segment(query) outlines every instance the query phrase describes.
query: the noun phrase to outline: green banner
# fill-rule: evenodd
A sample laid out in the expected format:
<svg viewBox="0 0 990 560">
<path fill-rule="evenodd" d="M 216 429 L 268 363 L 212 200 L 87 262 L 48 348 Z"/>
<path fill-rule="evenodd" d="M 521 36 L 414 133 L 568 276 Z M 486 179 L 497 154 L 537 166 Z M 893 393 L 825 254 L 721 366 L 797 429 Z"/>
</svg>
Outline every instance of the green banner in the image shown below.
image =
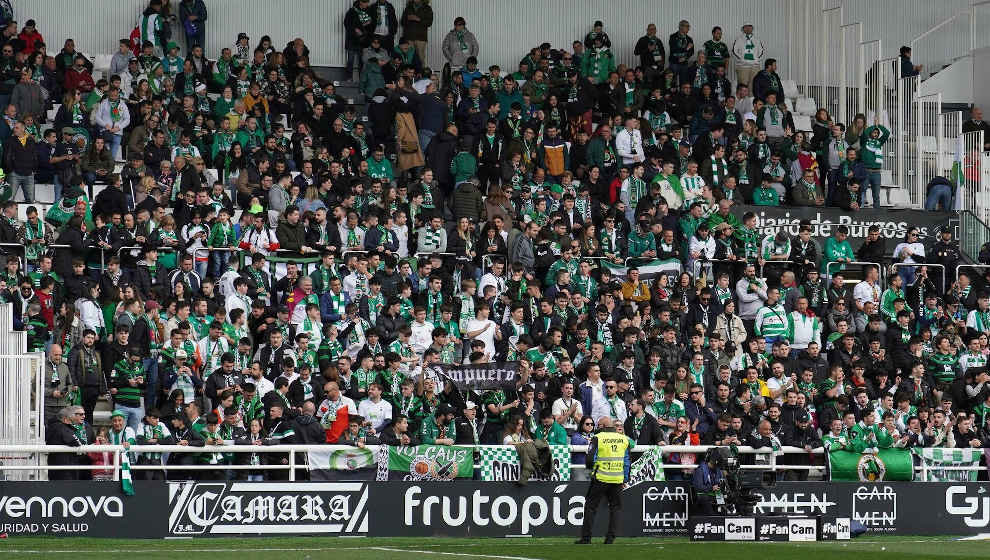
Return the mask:
<svg viewBox="0 0 990 560">
<path fill-rule="evenodd" d="M 892 448 L 880 450 L 877 454 L 864 453 L 862 454 L 849 451 L 833 451 L 828 453 L 830 472 L 830 481 L 862 481 L 866 482 L 887 481 L 910 481 L 913 477 L 913 466 L 912 455 L 909 450 Z"/>
<path fill-rule="evenodd" d="M 912 448 L 912 452 L 920 458 L 923 466 L 919 479 L 923 481 L 945 482 L 966 481 L 976 481 L 980 469 L 979 462 L 982 455 L 980 449 L 964 448 Z M 945 467 L 969 467 L 969 469 L 955 468 L 949 469 Z"/>
<path fill-rule="evenodd" d="M 629 481 L 625 487 L 631 487 L 641 482 L 664 481 L 665 477 L 663 468 L 661 468 L 662 462 L 662 453 L 660 447 L 652 447 L 631 465 Z"/>
<path fill-rule="evenodd" d="M 484 447 L 480 449 L 480 475 L 482 480 L 489 481 L 519 481 L 520 467 L 518 452 L 514 446 L 501 446 L 499 447 Z M 551 472 L 549 478 L 543 478 L 533 475 L 530 480 L 535 481 L 570 481 L 570 445 L 549 445 L 551 456 Z"/>
<path fill-rule="evenodd" d="M 468 447 L 433 445 L 422 445 L 418 446 L 381 446 L 378 459 L 377 480 L 438 481 L 445 481 L 457 478 L 471 478 L 473 474 L 473 449 Z"/>
</svg>

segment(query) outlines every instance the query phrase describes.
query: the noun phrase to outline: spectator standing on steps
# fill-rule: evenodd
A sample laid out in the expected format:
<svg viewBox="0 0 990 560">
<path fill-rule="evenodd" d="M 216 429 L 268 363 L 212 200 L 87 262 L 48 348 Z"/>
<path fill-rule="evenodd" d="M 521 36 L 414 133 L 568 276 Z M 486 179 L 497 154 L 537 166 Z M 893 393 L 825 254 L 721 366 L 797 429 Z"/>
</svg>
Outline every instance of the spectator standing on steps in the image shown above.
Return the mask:
<svg viewBox="0 0 990 560">
<path fill-rule="evenodd" d="M 465 66 L 469 57 L 477 57 L 479 50 L 479 45 L 474 34 L 466 28 L 466 20 L 462 17 L 457 17 L 454 21 L 454 28 L 449 31 L 442 44 L 442 50 L 445 58 L 450 65 L 452 71 L 458 70 Z"/>
<path fill-rule="evenodd" d="M 737 85 L 743 85 L 752 86 L 751 82 L 760 69 L 760 64 L 765 52 L 765 48 L 761 40 L 754 36 L 754 25 L 745 23 L 742 28 L 742 34 L 733 42 L 732 51 L 737 77 Z"/>
<path fill-rule="evenodd" d="M 357 83 L 361 67 L 361 51 L 369 45 L 375 25 L 374 16 L 370 8 L 368 0 L 356 0 L 346 14 L 344 19 L 345 35 L 346 65 L 345 71 L 348 77 L 352 82 Z"/>
<path fill-rule="evenodd" d="M 208 17 L 208 12 L 204 0 L 181 0 L 179 7 L 179 19 L 182 25 L 186 40 L 187 52 L 191 53 L 194 46 L 199 46 L 205 48 L 205 23 Z"/>
<path fill-rule="evenodd" d="M 405 37 L 411 42 L 423 64 L 427 64 L 427 45 L 429 28 L 432 26 L 434 14 L 429 0 L 410 0 L 403 11 L 401 19 Z"/>
<path fill-rule="evenodd" d="M 34 190 L 35 184 L 34 177 L 38 163 L 38 152 L 35 140 L 27 133 L 23 122 L 17 121 L 13 127 L 13 134 L 8 138 L 3 150 L 4 156 L 4 168 L 7 170 L 11 189 L 11 198 L 15 197 L 18 188 L 22 189 L 25 203 L 32 203 L 34 199 Z"/>
</svg>

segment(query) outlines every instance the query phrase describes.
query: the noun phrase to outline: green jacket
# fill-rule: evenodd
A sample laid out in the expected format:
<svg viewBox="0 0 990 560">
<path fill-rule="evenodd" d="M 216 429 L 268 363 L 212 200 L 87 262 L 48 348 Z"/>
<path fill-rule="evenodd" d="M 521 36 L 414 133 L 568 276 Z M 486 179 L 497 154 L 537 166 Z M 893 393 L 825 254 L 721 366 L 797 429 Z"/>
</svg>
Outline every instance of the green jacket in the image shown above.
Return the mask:
<svg viewBox="0 0 990 560">
<path fill-rule="evenodd" d="M 764 188 L 762 185 L 756 188 L 753 193 L 753 204 L 759 206 L 780 206 L 779 196 L 775 189 L 771 188 Z"/>
<path fill-rule="evenodd" d="M 451 162 L 450 168 L 456 184 L 469 179 L 477 173 L 477 162 L 475 157 L 470 153 L 466 151 L 461 151 L 456 154 Z"/>
<path fill-rule="evenodd" d="M 440 428 L 436 421 L 435 415 L 431 414 L 423 418 L 422 424 L 419 431 L 419 437 L 422 444 L 436 444 L 436 440 L 441 437 Z M 450 439 L 454 439 L 453 425 L 446 427 L 448 433 L 446 434 Z"/>
<path fill-rule="evenodd" d="M 872 169 L 881 169 L 884 160 L 883 147 L 890 135 L 890 131 L 881 125 L 876 125 L 865 128 L 860 138 L 860 143 L 861 147 L 859 156 L 865 167 Z M 870 136 L 874 130 L 879 130 L 880 134 L 878 138 L 874 139 Z"/>
<path fill-rule="evenodd" d="M 825 243 L 823 251 L 824 258 L 822 260 L 821 271 L 824 275 L 830 272 L 827 268 L 828 263 L 836 261 L 840 258 L 847 258 L 851 261 L 855 260 L 855 255 L 848 240 L 845 240 L 840 243 L 833 237 L 829 237 Z M 844 269 L 846 265 L 832 266 L 832 272 L 837 272 Z"/>
<path fill-rule="evenodd" d="M 587 50 L 582 57 L 581 68 L 581 74 L 586 78 L 591 78 L 595 84 L 600 84 L 606 82 L 610 73 L 616 69 L 614 55 L 608 48 L 604 48 L 596 50 L 592 48 Z"/>
<path fill-rule="evenodd" d="M 596 165 L 603 168 L 606 158 L 606 146 L 610 149 L 613 164 L 617 165 L 616 160 L 614 138 L 608 142 L 608 147 L 602 136 L 596 135 L 588 144 L 587 153 L 589 168 Z"/>
<path fill-rule="evenodd" d="M 381 162 L 376 161 L 373 157 L 367 159 L 368 169 L 368 175 L 373 178 L 391 181 L 394 177 L 393 171 L 391 163 L 387 158 L 383 158 Z"/>
<path fill-rule="evenodd" d="M 878 423 L 868 426 L 861 420 L 852 430 L 854 434 L 854 438 L 851 443 L 852 450 L 861 454 L 865 449 L 876 448 L 882 449 L 891 447 L 893 443 L 893 438 L 887 431 L 882 429 L 882 424 Z"/>
<path fill-rule="evenodd" d="M 564 445 L 568 444 L 568 439 L 566 431 L 561 425 L 554 421 L 552 425 L 548 428 L 544 427 L 542 423 L 536 427 L 534 434 L 535 439 L 545 441 L 550 445 Z"/>
</svg>

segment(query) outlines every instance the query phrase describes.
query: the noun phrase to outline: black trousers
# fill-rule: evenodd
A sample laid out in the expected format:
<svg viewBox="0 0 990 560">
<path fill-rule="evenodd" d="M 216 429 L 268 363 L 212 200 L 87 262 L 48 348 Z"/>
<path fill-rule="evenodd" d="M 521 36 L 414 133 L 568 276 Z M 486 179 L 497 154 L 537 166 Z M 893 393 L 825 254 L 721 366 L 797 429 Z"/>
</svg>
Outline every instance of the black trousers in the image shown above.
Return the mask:
<svg viewBox="0 0 990 560">
<path fill-rule="evenodd" d="M 692 511 L 692 515 L 712 516 L 716 515 L 715 503 L 713 496 L 698 494 L 695 498 L 693 510 Z"/>
<path fill-rule="evenodd" d="M 604 496 L 607 500 L 609 509 L 609 521 L 606 538 L 614 538 L 619 521 L 619 515 L 621 508 L 621 497 L 622 483 L 605 483 L 592 478 L 586 498 L 584 518 L 581 535 L 582 539 L 587 540 L 591 538 L 592 529 L 598 506 Z"/>
</svg>

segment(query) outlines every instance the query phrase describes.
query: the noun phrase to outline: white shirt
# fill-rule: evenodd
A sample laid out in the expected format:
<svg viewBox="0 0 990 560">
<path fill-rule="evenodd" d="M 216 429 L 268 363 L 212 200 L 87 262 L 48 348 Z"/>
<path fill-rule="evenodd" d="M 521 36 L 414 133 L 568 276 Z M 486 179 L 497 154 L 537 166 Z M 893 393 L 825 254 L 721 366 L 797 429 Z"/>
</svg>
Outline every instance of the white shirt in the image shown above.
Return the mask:
<svg viewBox="0 0 990 560">
<path fill-rule="evenodd" d="M 244 300 L 249 296 L 242 296 L 235 291 L 227 296 L 225 302 L 225 307 L 228 317 L 231 311 L 235 309 L 242 309 L 246 317 L 250 310 L 250 304 Z"/>
<path fill-rule="evenodd" d="M 343 292 L 347 294 L 352 302 L 356 301 L 365 294 L 360 293 L 357 288 L 358 282 L 358 272 L 352 272 L 343 279 L 342 284 Z M 371 275 L 365 274 L 366 277 L 364 281 L 364 289 L 367 289 L 368 282 L 370 281 Z"/>
<path fill-rule="evenodd" d="M 595 395 L 592 400 L 592 418 L 596 421 L 596 426 L 601 418 L 612 418 L 611 409 L 610 404 L 604 395 L 601 396 Z M 615 421 L 620 423 L 624 422 L 628 414 L 625 402 L 620 398 L 616 396 L 615 411 Z"/>
<path fill-rule="evenodd" d="M 422 355 L 425 351 L 433 342 L 432 335 L 434 328 L 433 324 L 429 321 L 425 321 L 421 324 L 413 320 L 410 326 L 412 333 L 409 341 L 413 351 Z"/>
<path fill-rule="evenodd" d="M 505 278 L 496 276 L 493 272 L 488 272 L 481 277 L 477 292 L 482 295 L 486 286 L 491 285 L 496 287 L 496 297 L 506 290 L 506 282 Z"/>
<path fill-rule="evenodd" d="M 470 319 L 467 324 L 467 332 L 477 331 L 489 326 L 486 330 L 472 339 L 474 340 L 482 340 L 485 344 L 485 351 L 489 356 L 493 356 L 495 352 L 495 332 L 498 327 L 493 321 L 488 320 Z"/>
<path fill-rule="evenodd" d="M 854 298 L 859 304 L 863 304 L 868 301 L 872 301 L 879 306 L 881 290 L 877 283 L 870 284 L 865 280 L 856 284 L 853 294 Z"/>
<path fill-rule="evenodd" d="M 265 395 L 274 390 L 274 386 L 273 382 L 262 376 L 261 378 L 256 380 L 252 378 L 248 378 L 247 381 L 255 384 L 256 388 L 256 392 L 259 398 L 263 398 Z"/>
<path fill-rule="evenodd" d="M 576 405 L 576 412 L 578 417 L 583 417 L 583 409 L 580 400 L 576 398 L 572 398 L 570 402 L 564 401 L 566 400 L 562 397 L 553 402 L 552 408 L 552 412 L 555 417 L 559 416 L 567 412 L 572 405 Z M 561 425 L 566 429 L 577 429 L 577 421 L 572 417 L 568 417 Z"/>
<path fill-rule="evenodd" d="M 641 132 L 636 129 L 630 130 L 623 128 L 616 136 L 615 141 L 617 154 L 622 157 L 623 165 L 630 165 L 634 163 L 644 161 L 644 153 Z"/>
<path fill-rule="evenodd" d="M 392 405 L 383 399 L 379 399 L 378 403 L 374 403 L 370 398 L 361 401 L 358 407 L 358 414 L 371 423 L 373 428 L 379 432 L 392 418 Z"/>
<path fill-rule="evenodd" d="M 409 256 L 408 243 L 408 228 L 394 225 L 390 228 L 398 242 L 398 248 L 395 254 L 400 258 L 405 258 Z"/>
<path fill-rule="evenodd" d="M 356 415 L 358 409 L 353 400 L 341 394 L 338 401 L 332 401 L 335 403 L 340 403 L 341 406 L 337 408 L 339 411 L 339 408 L 346 407 L 349 415 Z M 317 418 L 322 418 L 330 408 L 331 399 L 324 399 L 324 400 L 317 409 L 316 414 Z"/>
</svg>

